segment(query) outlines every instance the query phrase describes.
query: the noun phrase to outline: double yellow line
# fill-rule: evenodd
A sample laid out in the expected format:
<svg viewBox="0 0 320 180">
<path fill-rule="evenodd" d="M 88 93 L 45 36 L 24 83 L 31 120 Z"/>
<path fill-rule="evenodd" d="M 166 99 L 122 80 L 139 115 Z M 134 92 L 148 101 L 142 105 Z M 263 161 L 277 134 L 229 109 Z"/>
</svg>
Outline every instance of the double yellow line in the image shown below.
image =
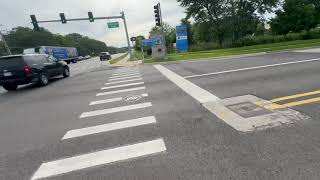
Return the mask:
<svg viewBox="0 0 320 180">
<path fill-rule="evenodd" d="M 265 108 L 273 110 L 283 109 L 286 108 L 298 106 L 311 103 L 320 102 L 320 97 L 316 97 L 318 98 L 315 98 L 299 101 L 289 103 L 280 105 L 274 104 L 276 105 L 271 105 L 265 106 Z M 283 97 L 271 100 L 272 103 L 276 103 L 287 100 L 299 98 L 308 96 L 320 94 L 320 91 L 315 91 L 311 92 L 299 94 L 294 95 L 290 96 Z"/>
</svg>

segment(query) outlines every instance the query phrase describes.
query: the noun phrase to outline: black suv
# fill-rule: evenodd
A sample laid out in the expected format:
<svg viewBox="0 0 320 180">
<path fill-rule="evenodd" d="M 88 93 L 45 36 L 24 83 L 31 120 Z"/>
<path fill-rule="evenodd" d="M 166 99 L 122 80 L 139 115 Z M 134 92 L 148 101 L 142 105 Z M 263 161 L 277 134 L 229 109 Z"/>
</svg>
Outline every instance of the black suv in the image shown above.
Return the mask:
<svg viewBox="0 0 320 180">
<path fill-rule="evenodd" d="M 109 52 L 104 52 L 100 53 L 100 60 L 103 61 L 107 60 L 111 60 L 112 58 Z"/>
<path fill-rule="evenodd" d="M 51 56 L 38 54 L 32 54 L 28 55 L 16 55 L 0 57 L 0 84 L 5 89 L 9 91 L 16 90 L 19 85 L 28 84 L 33 82 L 37 82 L 40 86 L 45 86 L 49 83 L 49 79 L 53 77 L 63 75 L 63 77 L 69 77 L 70 73 L 67 63 L 58 60 Z"/>
</svg>

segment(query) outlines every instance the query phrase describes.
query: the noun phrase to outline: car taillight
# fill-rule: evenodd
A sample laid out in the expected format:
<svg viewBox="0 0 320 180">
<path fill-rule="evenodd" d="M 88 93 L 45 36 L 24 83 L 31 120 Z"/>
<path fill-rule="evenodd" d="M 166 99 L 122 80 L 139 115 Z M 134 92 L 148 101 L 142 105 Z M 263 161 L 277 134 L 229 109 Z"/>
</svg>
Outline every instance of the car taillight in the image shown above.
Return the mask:
<svg viewBox="0 0 320 180">
<path fill-rule="evenodd" d="M 28 75 L 32 74 L 32 68 L 29 66 L 24 66 L 24 71 L 26 75 Z"/>
</svg>

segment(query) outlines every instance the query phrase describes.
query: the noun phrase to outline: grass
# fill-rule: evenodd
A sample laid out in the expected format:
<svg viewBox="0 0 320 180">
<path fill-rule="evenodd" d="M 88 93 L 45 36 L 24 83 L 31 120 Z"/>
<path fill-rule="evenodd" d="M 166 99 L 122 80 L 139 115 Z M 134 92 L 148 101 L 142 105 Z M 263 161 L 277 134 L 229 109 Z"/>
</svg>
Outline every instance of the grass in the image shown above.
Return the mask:
<svg viewBox="0 0 320 180">
<path fill-rule="evenodd" d="M 126 54 L 122 55 L 119 57 L 111 60 L 110 63 L 111 64 L 115 64 L 126 57 L 128 54 L 127 52 Z"/>
<path fill-rule="evenodd" d="M 132 61 L 141 60 L 143 59 L 143 53 L 140 51 L 134 51 Z M 145 62 L 147 60 L 151 60 L 151 56 L 147 55 L 146 51 L 144 54 Z"/>
<path fill-rule="evenodd" d="M 285 42 L 268 44 L 249 46 L 234 48 L 221 49 L 205 51 L 192 52 L 184 53 L 178 53 L 170 54 L 168 55 L 168 59 L 160 61 L 157 61 L 153 59 L 147 59 L 143 62 L 147 63 L 166 62 L 174 61 L 191 60 L 193 60 L 207 58 L 212 58 L 228 56 L 247 54 L 259 53 L 264 52 L 271 52 L 291 49 L 295 49 L 311 47 L 319 47 L 320 45 L 320 39 L 314 39 L 310 40 L 301 40 Z"/>
</svg>

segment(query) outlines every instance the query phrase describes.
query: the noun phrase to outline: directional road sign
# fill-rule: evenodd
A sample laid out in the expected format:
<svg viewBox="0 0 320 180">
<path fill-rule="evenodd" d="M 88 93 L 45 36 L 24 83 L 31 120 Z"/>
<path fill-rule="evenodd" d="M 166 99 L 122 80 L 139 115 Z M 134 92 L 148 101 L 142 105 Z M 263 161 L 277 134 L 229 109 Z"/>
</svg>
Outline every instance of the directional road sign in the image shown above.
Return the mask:
<svg viewBox="0 0 320 180">
<path fill-rule="evenodd" d="M 111 22 L 107 23 L 108 27 L 109 28 L 119 28 L 119 22 Z"/>
</svg>

